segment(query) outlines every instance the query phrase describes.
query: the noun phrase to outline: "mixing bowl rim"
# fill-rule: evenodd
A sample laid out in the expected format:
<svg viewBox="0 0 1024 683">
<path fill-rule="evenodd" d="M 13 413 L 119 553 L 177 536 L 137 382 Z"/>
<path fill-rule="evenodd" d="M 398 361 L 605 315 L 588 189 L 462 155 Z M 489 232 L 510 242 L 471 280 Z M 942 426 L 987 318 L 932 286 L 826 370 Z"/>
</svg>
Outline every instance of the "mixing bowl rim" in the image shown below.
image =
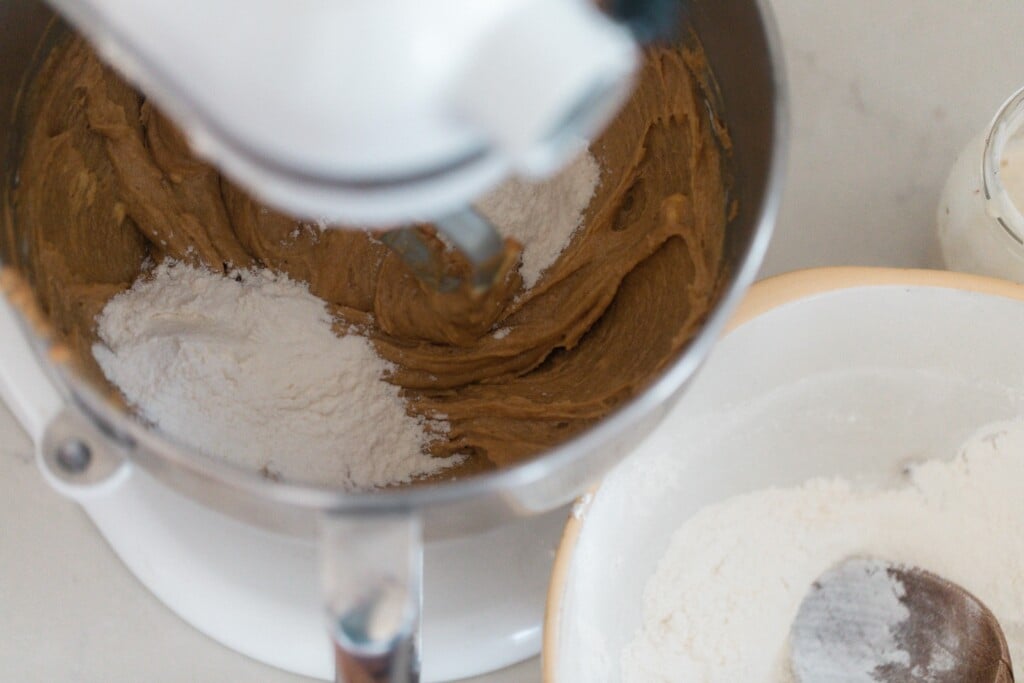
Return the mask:
<svg viewBox="0 0 1024 683">
<path fill-rule="evenodd" d="M 1024 285 L 1001 279 L 951 271 L 873 267 L 844 267 L 813 268 L 786 273 L 761 280 L 753 285 L 725 328 L 726 335 L 757 318 L 783 306 L 820 295 L 844 290 L 893 286 L 956 290 L 1024 301 Z M 559 641 L 563 607 L 573 558 L 585 525 L 589 508 L 599 493 L 602 483 L 598 482 L 578 499 L 565 525 L 556 552 L 547 594 L 542 641 L 542 683 L 556 683 Z"/>
</svg>

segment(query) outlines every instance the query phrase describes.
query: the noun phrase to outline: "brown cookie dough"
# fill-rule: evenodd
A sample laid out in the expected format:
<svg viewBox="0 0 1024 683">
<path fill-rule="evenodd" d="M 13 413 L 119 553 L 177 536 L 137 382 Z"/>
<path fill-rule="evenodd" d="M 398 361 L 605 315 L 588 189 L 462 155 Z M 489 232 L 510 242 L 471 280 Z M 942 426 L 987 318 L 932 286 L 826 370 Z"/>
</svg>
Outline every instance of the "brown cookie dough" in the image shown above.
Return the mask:
<svg viewBox="0 0 1024 683">
<path fill-rule="evenodd" d="M 581 230 L 533 289 L 524 292 L 516 268 L 520 245 L 508 240 L 502 281 L 481 300 L 464 291 L 440 293 L 418 282 L 397 256 L 365 230 L 324 230 L 289 218 L 257 203 L 192 154 L 176 129 L 96 57 L 84 41 L 73 37 L 55 48 L 28 92 L 24 155 L 12 208 L 15 229 L 29 232 L 28 276 L 44 309 L 94 377 L 101 377 L 91 356 L 96 316 L 108 300 L 145 272 L 146 264 L 172 257 L 220 270 L 263 264 L 304 282 L 337 313 L 339 334 L 353 326 L 370 337 L 381 355 L 398 367 L 389 380 L 403 387 L 411 411 L 449 419 L 450 434 L 432 445 L 435 454 L 465 453 L 472 456 L 458 474 L 514 463 L 561 442 L 602 418 L 650 381 L 693 335 L 703 321 L 719 287 L 726 212 L 721 146 L 704 102 L 697 55 L 662 48 L 648 51 L 636 93 L 615 122 L 590 148 L 604 170 Z M 449 267 L 456 271 L 466 266 L 453 256 Z"/>
</svg>

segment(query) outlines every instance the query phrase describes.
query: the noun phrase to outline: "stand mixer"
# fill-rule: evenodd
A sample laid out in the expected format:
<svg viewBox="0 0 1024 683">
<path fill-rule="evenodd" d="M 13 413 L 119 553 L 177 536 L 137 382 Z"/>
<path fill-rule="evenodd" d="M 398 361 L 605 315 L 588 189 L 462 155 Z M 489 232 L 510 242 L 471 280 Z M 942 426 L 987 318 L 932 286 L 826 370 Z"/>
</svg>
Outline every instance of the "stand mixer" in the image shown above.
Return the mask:
<svg viewBox="0 0 1024 683">
<path fill-rule="evenodd" d="M 196 151 L 265 201 L 290 213 L 322 222 L 397 229 L 382 238 L 414 266 L 421 254 L 408 224 L 429 221 L 438 226 L 474 267 L 474 286 L 486 287 L 502 241 L 469 205 L 510 173 L 540 178 L 554 172 L 610 119 L 628 95 L 638 56 L 633 32 L 582 0 L 506 0 L 500 3 L 447 0 L 441 4 L 362 0 L 334 3 L 309 0 L 284 5 L 276 1 L 179 3 L 54 0 L 53 5 L 95 44 L 99 52 L 152 98 L 184 130 Z M 756 270 L 777 205 L 782 123 L 774 34 L 757 2 L 718 10 L 713 3 L 694 3 L 694 27 L 716 26 L 715 44 L 708 49 L 711 65 L 735 74 L 722 96 L 729 111 L 744 112 L 730 122 L 742 172 L 728 255 L 729 285 L 702 332 L 657 382 L 608 420 L 539 459 L 492 475 L 437 486 L 360 494 L 261 480 L 177 447 L 116 409 L 46 352 L 45 336 L 25 323 L 26 313 L 16 286 L 7 284 L 0 320 L 17 367 L 0 372 L 3 395 L 32 433 L 46 480 L 84 506 L 123 557 L 130 555 L 113 500 L 135 485 L 130 504 L 138 505 L 160 487 L 261 529 L 319 539 L 323 593 L 334 638 L 337 680 L 410 682 L 418 678 L 417 641 L 424 537 L 447 539 L 559 508 L 626 452 L 667 409 L 667 400 L 678 394 Z M 612 5 L 639 32 L 677 24 L 679 3 L 653 1 Z M 740 86 L 744 51 L 760 60 Z M 17 263 L 18 246 L 4 244 L 4 265 Z"/>
</svg>

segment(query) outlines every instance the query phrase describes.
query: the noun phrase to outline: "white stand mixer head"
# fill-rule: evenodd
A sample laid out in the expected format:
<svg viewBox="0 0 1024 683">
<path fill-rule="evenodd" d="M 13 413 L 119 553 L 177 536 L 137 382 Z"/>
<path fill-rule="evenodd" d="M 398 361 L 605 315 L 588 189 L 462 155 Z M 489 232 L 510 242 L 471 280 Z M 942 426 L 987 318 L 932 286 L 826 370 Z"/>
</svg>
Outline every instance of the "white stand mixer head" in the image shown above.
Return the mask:
<svg viewBox="0 0 1024 683">
<path fill-rule="evenodd" d="M 182 1 L 50 0 L 52 4 L 91 39 L 98 51 L 157 103 L 185 132 L 197 152 L 267 202 L 297 216 L 351 224 L 384 226 L 434 218 L 459 210 L 511 172 L 548 176 L 569 159 L 571 137 L 590 137 L 605 125 L 628 94 L 638 57 L 632 35 L 585 0 L 437 0 L 427 3 L 414 0 L 186 0 Z"/>
</svg>

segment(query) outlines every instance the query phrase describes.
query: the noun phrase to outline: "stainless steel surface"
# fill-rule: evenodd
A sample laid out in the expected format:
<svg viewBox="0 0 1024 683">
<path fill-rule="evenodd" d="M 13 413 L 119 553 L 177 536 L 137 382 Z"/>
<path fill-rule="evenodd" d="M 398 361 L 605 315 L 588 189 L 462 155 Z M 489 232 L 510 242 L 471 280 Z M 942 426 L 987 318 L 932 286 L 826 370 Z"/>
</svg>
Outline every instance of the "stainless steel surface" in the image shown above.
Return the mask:
<svg viewBox="0 0 1024 683">
<path fill-rule="evenodd" d="M 468 207 L 460 212 L 443 217 L 436 222 L 438 229 L 455 244 L 456 248 L 467 258 L 473 268 L 472 283 L 475 288 L 489 289 L 500 265 L 504 242 L 501 236 L 491 224 L 474 208 Z"/>
<path fill-rule="evenodd" d="M 411 637 L 406 637 L 395 645 L 394 649 L 386 655 L 377 657 L 360 655 L 356 655 L 342 647 L 335 640 L 335 683 L 419 683 L 420 678 L 413 641 Z"/>
<path fill-rule="evenodd" d="M 77 438 L 73 438 L 60 443 L 54 450 L 56 463 L 60 469 L 70 474 L 80 474 L 88 468 L 92 458 L 89 446 L 83 441 Z"/>
<path fill-rule="evenodd" d="M 607 0 L 602 3 L 608 13 L 626 24 L 639 42 L 645 44 L 663 39 L 673 39 L 686 3 L 675 0 Z"/>
<path fill-rule="evenodd" d="M 422 283 L 439 292 L 452 292 L 460 288 L 461 279 L 446 272 L 443 260 L 432 246 L 415 227 L 404 227 L 383 232 L 379 239 L 400 257 L 405 264 Z"/>
<path fill-rule="evenodd" d="M 569 502 L 630 450 L 658 422 L 704 358 L 743 292 L 753 280 L 765 251 L 779 202 L 786 145 L 786 96 L 781 55 L 773 19 L 760 0 L 688 2 L 687 19 L 702 45 L 720 90 L 720 114 L 732 135 L 732 195 L 739 210 L 728 226 L 725 263 L 730 282 L 703 329 L 656 382 L 600 424 L 563 445 L 518 466 L 464 480 L 401 490 L 366 493 L 349 493 L 320 487 L 271 482 L 255 474 L 205 457 L 149 429 L 106 401 L 95 389 L 65 367 L 49 366 L 56 380 L 85 407 L 105 436 L 160 480 L 195 499 L 242 520 L 276 530 L 312 535 L 323 512 L 374 512 L 416 509 L 422 512 L 426 537 L 451 536 L 485 528 L 504 520 L 551 509 Z M 0 1 L 0 19 L 6 27 L 17 27 L 0 45 L 0 143 L 10 150 L 14 135 L 13 118 L 17 90 L 31 67 L 31 57 L 51 18 L 48 12 L 29 0 Z M 0 256 L 5 264 L 22 264 L 28 247 L 9 224 L 0 237 Z M 16 174 L 9 174 L 8 186 L 17 182 Z M 8 170 L 16 167 L 8 156 Z"/>
<path fill-rule="evenodd" d="M 504 240 L 487 219 L 470 206 L 462 211 L 437 220 L 435 225 L 443 236 L 447 237 L 465 257 L 471 266 L 469 287 L 481 291 L 489 289 L 493 284 L 501 264 L 504 251 Z M 451 292 L 463 287 L 463 279 L 448 270 L 444 251 L 429 243 L 415 226 L 382 232 L 378 238 L 400 256 L 403 261 L 417 277 L 428 286 L 440 292 Z"/>
<path fill-rule="evenodd" d="M 124 462 L 124 456 L 97 428 L 94 422 L 70 405 L 48 424 L 40 445 L 41 463 L 52 478 L 72 487 L 96 487 L 116 476 Z"/>
<path fill-rule="evenodd" d="M 419 626 L 421 612 L 423 557 L 420 519 L 416 514 L 399 512 L 380 515 L 326 515 L 322 521 L 320 546 L 322 582 L 335 654 L 335 676 L 338 683 L 418 683 L 420 667 L 418 654 Z"/>
</svg>

